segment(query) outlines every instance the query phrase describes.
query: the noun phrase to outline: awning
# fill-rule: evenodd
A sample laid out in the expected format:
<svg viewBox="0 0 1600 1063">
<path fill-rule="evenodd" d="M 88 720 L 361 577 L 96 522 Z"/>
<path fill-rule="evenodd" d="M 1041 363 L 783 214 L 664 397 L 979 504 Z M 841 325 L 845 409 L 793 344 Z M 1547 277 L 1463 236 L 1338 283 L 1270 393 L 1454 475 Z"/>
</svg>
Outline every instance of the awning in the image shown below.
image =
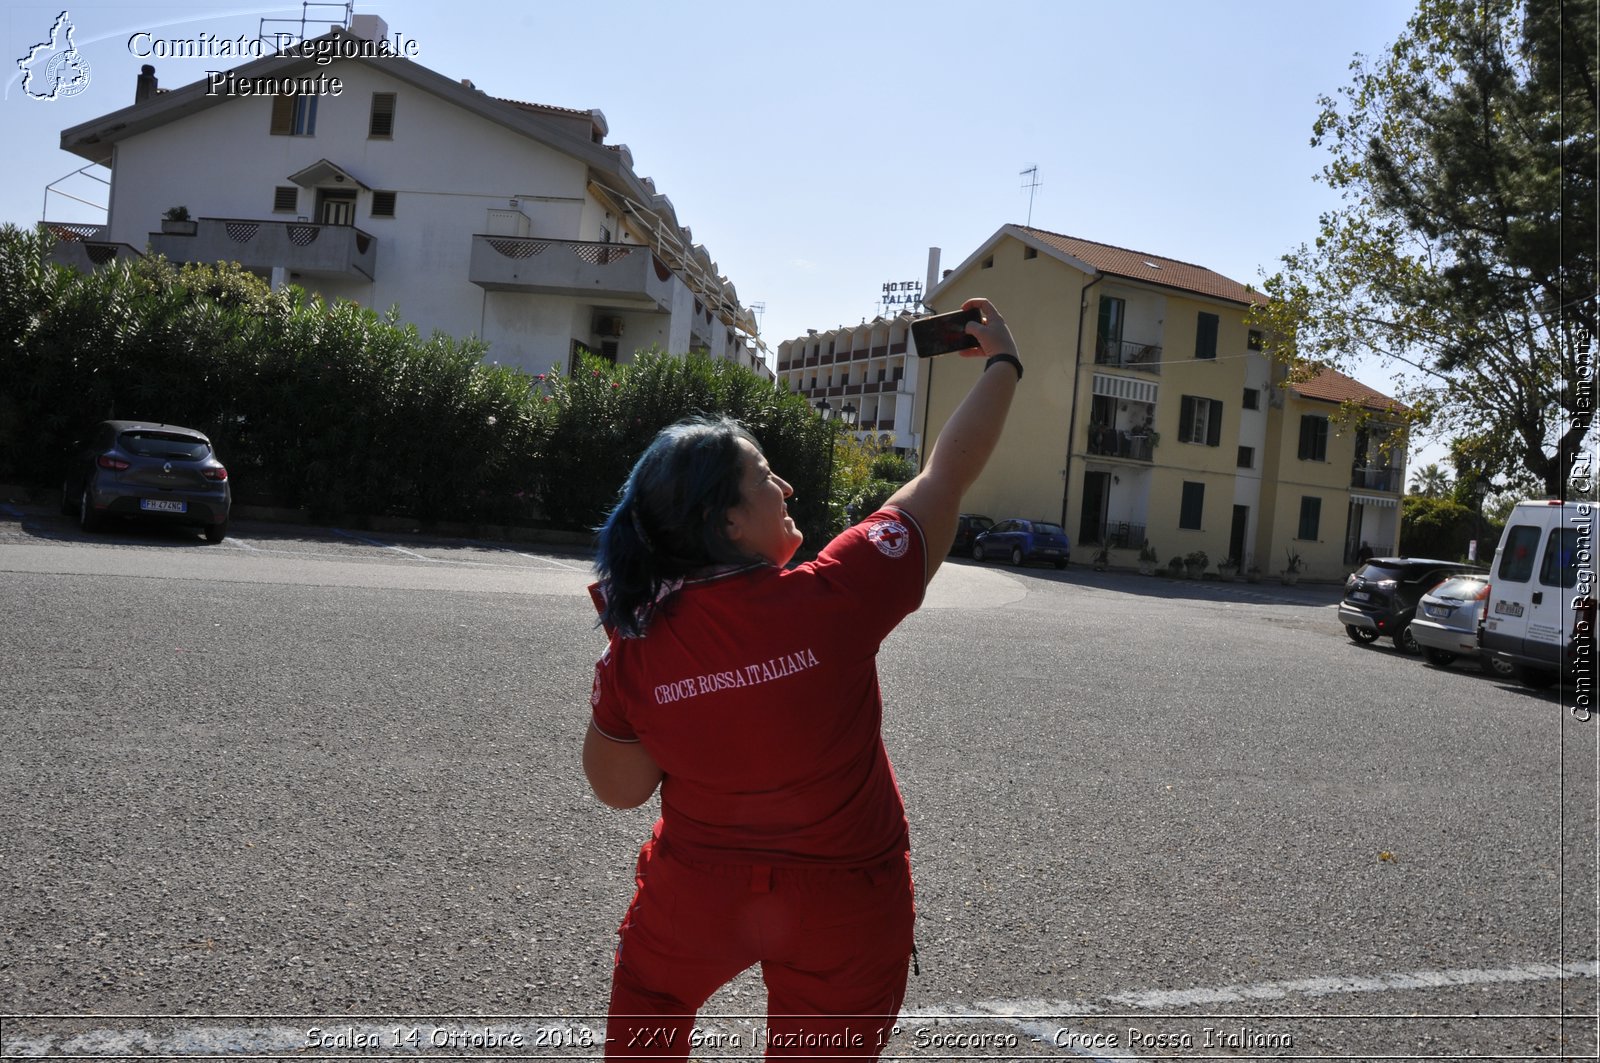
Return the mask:
<svg viewBox="0 0 1600 1063">
<path fill-rule="evenodd" d="M 303 187 L 310 188 L 325 184 L 346 185 L 370 191 L 369 187 L 347 171 L 326 159 L 321 160 L 290 176 L 290 180 Z"/>
<path fill-rule="evenodd" d="M 1398 506 L 1398 499 L 1390 496 L 1376 496 L 1352 493 L 1351 501 L 1356 504 L 1368 506 L 1394 508 Z"/>
</svg>

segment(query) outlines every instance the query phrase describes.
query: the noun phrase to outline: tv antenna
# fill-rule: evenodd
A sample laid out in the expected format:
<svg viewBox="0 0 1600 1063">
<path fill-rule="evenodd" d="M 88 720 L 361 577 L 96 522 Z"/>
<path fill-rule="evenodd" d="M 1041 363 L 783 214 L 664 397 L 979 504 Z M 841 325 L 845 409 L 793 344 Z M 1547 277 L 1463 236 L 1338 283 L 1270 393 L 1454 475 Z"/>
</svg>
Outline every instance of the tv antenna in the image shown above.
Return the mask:
<svg viewBox="0 0 1600 1063">
<path fill-rule="evenodd" d="M 1028 224 L 1031 228 L 1031 216 L 1035 192 L 1041 185 L 1038 179 L 1038 166 L 1034 165 L 1019 172 L 1021 176 L 1029 177 L 1029 181 L 1021 186 L 1029 190 Z"/>
</svg>

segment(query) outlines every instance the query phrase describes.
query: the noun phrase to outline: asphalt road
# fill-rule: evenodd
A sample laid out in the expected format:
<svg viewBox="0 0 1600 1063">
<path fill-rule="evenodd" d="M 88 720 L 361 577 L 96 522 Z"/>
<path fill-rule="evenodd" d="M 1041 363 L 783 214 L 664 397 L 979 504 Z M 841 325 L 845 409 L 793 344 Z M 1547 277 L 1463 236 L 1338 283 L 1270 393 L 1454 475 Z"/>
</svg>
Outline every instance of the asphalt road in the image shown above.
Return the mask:
<svg viewBox="0 0 1600 1063">
<path fill-rule="evenodd" d="M 0 504 L 0 893 L 0 1040 L 5 1054 L 408 1058 L 421 1053 L 595 1057 L 615 932 L 654 810 L 609 811 L 589 795 L 577 764 L 593 661 L 603 647 L 586 594 L 587 558 L 538 548 L 243 523 L 217 547 L 178 531 L 125 529 L 87 537 L 42 505 Z M 909 808 L 917 879 L 919 964 L 889 1056 L 912 1058 L 1595 1058 L 1597 725 L 1573 719 L 1556 695 L 1348 642 L 1334 618 L 1335 587 L 1204 583 L 951 562 L 880 655 L 890 748 Z M 697 1058 L 725 1058 L 757 1042 L 765 996 L 753 971 L 709 1002 Z"/>
</svg>

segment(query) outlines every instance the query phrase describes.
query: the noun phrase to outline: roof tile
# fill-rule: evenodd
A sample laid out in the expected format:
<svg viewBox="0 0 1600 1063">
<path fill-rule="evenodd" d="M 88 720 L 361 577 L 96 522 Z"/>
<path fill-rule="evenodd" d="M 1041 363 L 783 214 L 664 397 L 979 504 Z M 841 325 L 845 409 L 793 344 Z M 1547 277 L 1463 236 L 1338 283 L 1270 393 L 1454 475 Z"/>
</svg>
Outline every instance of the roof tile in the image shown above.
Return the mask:
<svg viewBox="0 0 1600 1063">
<path fill-rule="evenodd" d="M 1408 408 L 1399 402 L 1348 376 L 1330 368 L 1323 367 L 1318 369 L 1316 375 L 1303 382 L 1292 382 L 1288 385 L 1302 397 L 1334 403 L 1354 402 L 1366 408 L 1384 412 L 1408 413 Z"/>
<path fill-rule="evenodd" d="M 1021 231 L 1070 256 L 1086 263 L 1103 273 L 1184 290 L 1245 305 L 1266 302 L 1264 294 L 1203 267 L 1168 258 L 1019 225 Z"/>
</svg>

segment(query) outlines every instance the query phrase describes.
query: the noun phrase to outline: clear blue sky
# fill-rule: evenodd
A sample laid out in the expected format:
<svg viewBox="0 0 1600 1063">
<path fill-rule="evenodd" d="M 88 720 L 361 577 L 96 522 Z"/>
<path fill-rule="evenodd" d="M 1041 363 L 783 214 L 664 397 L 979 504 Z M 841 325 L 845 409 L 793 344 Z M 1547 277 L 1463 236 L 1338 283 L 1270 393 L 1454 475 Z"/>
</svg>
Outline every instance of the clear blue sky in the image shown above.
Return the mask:
<svg viewBox="0 0 1600 1063">
<path fill-rule="evenodd" d="M 1319 96 L 1346 84 L 1355 53 L 1379 54 L 1401 31 L 1415 4 L 1391 0 L 1283 4 L 1274 0 L 1123 0 L 1119 2 L 993 0 L 989 3 L 763 2 L 455 3 L 359 0 L 356 12 L 377 14 L 418 47 L 417 62 L 498 96 L 605 112 L 613 141 L 629 144 L 638 174 L 652 177 L 748 303 L 765 303 L 761 333 L 771 347 L 810 328 L 829 328 L 876 315 L 882 283 L 923 278 L 930 245 L 954 266 L 1004 223 L 1026 223 L 1031 205 L 1021 170 L 1038 166 L 1031 221 L 1037 227 L 1198 263 L 1244 283 L 1258 283 L 1286 249 L 1315 237 L 1318 215 L 1335 201 L 1313 178 L 1325 157 L 1308 143 Z M 5 8 L 5 94 L 0 106 L 9 163 L 0 174 L 0 220 L 29 226 L 42 218 L 46 187 L 82 164 L 58 147 L 60 130 L 131 103 L 139 64 L 152 61 L 163 86 L 175 87 L 235 64 L 228 59 L 143 59 L 132 54 L 128 38 L 142 30 L 162 38 L 255 35 L 261 17 L 300 17 L 300 5 L 102 2 L 66 4 L 91 75 L 88 88 L 75 97 L 43 103 L 23 95 L 15 61 L 45 37 L 64 5 L 21 2 Z M 101 220 L 63 195 L 50 195 L 50 220 Z M 1392 387 L 1388 372 L 1374 365 L 1360 375 L 1375 388 Z M 62 183 L 63 191 L 93 199 L 97 186 L 81 180 Z"/>
</svg>

